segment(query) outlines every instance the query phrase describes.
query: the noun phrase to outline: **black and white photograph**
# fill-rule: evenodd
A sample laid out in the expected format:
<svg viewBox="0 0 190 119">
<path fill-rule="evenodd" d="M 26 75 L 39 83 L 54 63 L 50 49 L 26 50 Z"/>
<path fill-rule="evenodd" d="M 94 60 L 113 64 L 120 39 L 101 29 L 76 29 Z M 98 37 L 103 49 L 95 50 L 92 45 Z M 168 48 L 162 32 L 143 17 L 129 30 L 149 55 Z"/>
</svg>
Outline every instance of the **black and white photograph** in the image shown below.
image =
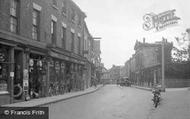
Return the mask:
<svg viewBox="0 0 190 119">
<path fill-rule="evenodd" d="M 190 119 L 190 6 L 190 0 L 0 0 L 0 119 Z"/>
</svg>

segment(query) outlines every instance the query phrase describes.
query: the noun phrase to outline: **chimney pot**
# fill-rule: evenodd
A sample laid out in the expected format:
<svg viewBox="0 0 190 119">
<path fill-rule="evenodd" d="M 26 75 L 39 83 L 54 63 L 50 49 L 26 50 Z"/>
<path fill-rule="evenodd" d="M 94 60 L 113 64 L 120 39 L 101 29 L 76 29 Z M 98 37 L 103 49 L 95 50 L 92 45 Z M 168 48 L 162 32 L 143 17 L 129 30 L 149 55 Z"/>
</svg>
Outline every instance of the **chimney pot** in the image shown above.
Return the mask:
<svg viewBox="0 0 190 119">
<path fill-rule="evenodd" d="M 145 38 L 143 38 L 143 43 L 145 43 Z"/>
</svg>

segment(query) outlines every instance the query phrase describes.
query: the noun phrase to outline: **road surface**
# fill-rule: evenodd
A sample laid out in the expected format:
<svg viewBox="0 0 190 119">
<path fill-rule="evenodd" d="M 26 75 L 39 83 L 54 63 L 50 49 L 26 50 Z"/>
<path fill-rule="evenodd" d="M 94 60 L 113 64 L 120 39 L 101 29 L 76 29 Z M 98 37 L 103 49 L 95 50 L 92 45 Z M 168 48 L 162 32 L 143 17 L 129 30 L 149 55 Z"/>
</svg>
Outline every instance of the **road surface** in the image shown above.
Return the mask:
<svg viewBox="0 0 190 119">
<path fill-rule="evenodd" d="M 93 93 L 75 98 L 74 98 L 60 102 L 49 105 L 50 115 L 50 119 L 147 119 L 150 114 L 151 110 L 153 109 L 151 99 L 152 97 L 151 92 L 134 88 L 126 87 L 122 87 L 114 85 L 107 85 L 101 89 L 94 93 Z"/>
<path fill-rule="evenodd" d="M 159 105 L 159 107 L 153 111 L 152 112 L 150 116 L 149 114 L 150 119 L 190 119 L 190 89 L 184 88 L 179 88 L 177 89 L 168 89 L 165 94 L 164 92 L 162 95 L 163 100 L 161 101 L 161 105 Z"/>
<path fill-rule="evenodd" d="M 156 108 L 153 107 L 151 99 L 152 99 L 152 95 L 150 91 L 147 91 L 134 88 L 117 86 L 115 85 L 107 85 L 102 88 L 96 92 L 75 98 L 56 103 L 49 105 L 50 119 L 190 119 L 190 90 L 184 89 L 176 89 L 168 90 L 164 93 L 162 93 L 162 97 L 161 104 Z"/>
</svg>

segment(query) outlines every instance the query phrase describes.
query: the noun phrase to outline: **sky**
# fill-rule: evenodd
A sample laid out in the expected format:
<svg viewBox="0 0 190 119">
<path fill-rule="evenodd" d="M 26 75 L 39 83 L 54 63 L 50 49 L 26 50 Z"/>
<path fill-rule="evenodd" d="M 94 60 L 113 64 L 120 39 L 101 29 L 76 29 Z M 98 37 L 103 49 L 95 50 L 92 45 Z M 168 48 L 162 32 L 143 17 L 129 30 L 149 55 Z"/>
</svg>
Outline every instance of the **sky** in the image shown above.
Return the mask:
<svg viewBox="0 0 190 119">
<path fill-rule="evenodd" d="M 144 37 L 148 43 L 152 43 L 157 41 L 161 41 L 163 37 L 167 38 L 169 42 L 173 42 L 175 46 L 178 45 L 175 39 L 176 36 L 181 37 L 181 33 L 184 33 L 187 28 L 190 28 L 190 0 L 73 0 L 81 9 L 87 16 L 85 19 L 89 31 L 93 37 L 101 37 L 101 53 L 102 63 L 104 63 L 105 68 L 109 69 L 114 65 L 124 65 L 127 60 L 135 53 L 134 47 L 136 40 L 141 41 Z M 176 26 L 169 27 L 164 30 L 157 32 L 154 29 L 149 31 L 145 31 L 142 27 L 143 23 L 144 23 L 143 16 L 148 13 L 153 13 L 158 14 L 172 9 L 176 9 L 175 15 L 181 18 Z"/>
</svg>

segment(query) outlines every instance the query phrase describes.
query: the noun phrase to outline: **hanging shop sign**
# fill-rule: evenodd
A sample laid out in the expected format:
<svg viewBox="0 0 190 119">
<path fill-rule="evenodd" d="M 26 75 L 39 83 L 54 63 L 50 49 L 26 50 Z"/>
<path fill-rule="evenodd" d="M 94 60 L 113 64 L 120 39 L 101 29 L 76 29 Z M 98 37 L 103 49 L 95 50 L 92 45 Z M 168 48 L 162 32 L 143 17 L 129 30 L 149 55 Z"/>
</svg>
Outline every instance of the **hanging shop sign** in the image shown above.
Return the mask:
<svg viewBox="0 0 190 119">
<path fill-rule="evenodd" d="M 24 91 L 28 91 L 28 87 L 29 85 L 28 80 L 23 80 L 23 89 Z"/>
<path fill-rule="evenodd" d="M 24 80 L 28 80 L 29 79 L 28 70 L 26 69 L 24 69 Z"/>
<path fill-rule="evenodd" d="M 34 65 L 34 61 L 35 60 L 31 59 L 29 61 L 29 66 L 33 67 L 32 66 Z"/>
<path fill-rule="evenodd" d="M 63 61 L 61 64 L 61 69 L 64 69 L 65 67 L 65 63 Z"/>
<path fill-rule="evenodd" d="M 157 14 L 151 13 L 147 14 L 143 16 L 144 21 L 145 21 L 143 25 L 143 29 L 147 31 L 148 31 L 155 28 L 157 32 L 158 31 L 163 30 L 165 28 L 173 25 L 178 24 L 178 20 L 180 20 L 180 18 L 176 16 L 175 17 L 175 12 L 176 10 L 174 9 L 172 10 L 171 10 L 155 15 Z"/>
<path fill-rule="evenodd" d="M 60 71 L 60 65 L 59 61 L 56 61 L 55 64 L 55 69 L 57 73 Z"/>
<path fill-rule="evenodd" d="M 24 76 L 23 85 L 23 89 L 24 91 L 28 91 L 28 85 L 29 87 L 28 82 L 29 82 L 28 79 L 29 79 L 28 70 L 26 69 L 24 69 Z"/>
<path fill-rule="evenodd" d="M 13 78 L 14 76 L 14 72 L 10 72 L 10 77 Z"/>
<path fill-rule="evenodd" d="M 49 61 L 50 67 L 54 67 L 54 61 L 52 59 Z"/>
<path fill-rule="evenodd" d="M 32 72 L 33 70 L 34 61 L 35 60 L 31 59 L 29 61 L 29 72 Z"/>
<path fill-rule="evenodd" d="M 61 72 L 64 73 L 65 67 L 65 63 L 63 61 L 61 64 Z"/>
<path fill-rule="evenodd" d="M 0 62 L 4 62 L 5 60 L 5 54 L 4 53 L 0 51 Z"/>
<path fill-rule="evenodd" d="M 42 70 L 42 60 L 38 60 L 37 63 L 38 70 L 41 72 Z"/>
<path fill-rule="evenodd" d="M 42 69 L 41 72 L 43 76 L 44 74 L 45 76 L 46 72 L 47 65 L 45 60 L 46 59 L 42 60 Z"/>
<path fill-rule="evenodd" d="M 37 61 L 37 66 L 42 67 L 42 61 L 40 60 Z"/>
</svg>

